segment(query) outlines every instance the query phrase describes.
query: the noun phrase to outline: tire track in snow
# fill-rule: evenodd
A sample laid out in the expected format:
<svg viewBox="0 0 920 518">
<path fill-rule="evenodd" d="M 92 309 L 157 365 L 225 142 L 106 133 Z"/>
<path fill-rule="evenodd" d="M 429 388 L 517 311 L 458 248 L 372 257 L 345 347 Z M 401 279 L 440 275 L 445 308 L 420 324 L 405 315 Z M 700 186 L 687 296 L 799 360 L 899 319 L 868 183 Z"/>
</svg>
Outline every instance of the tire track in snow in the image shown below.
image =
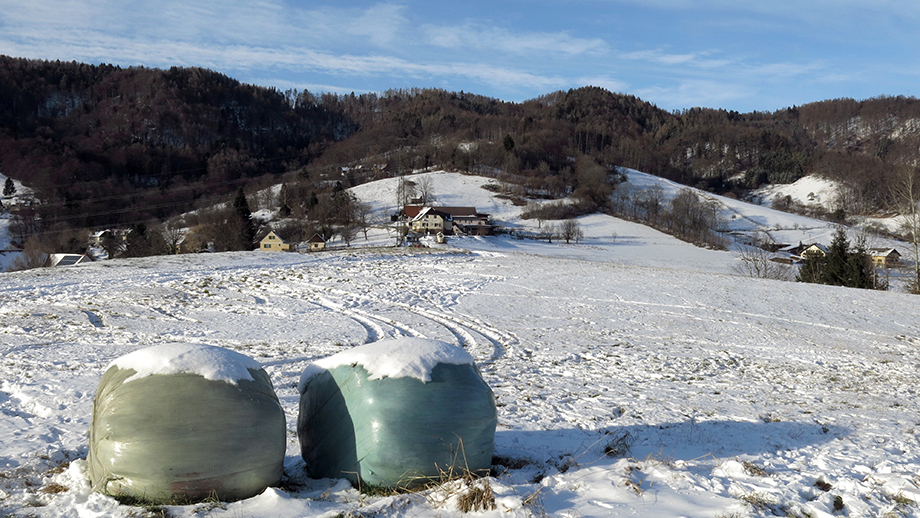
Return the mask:
<svg viewBox="0 0 920 518">
<path fill-rule="evenodd" d="M 151 306 L 147 308 L 169 318 L 177 320 L 195 323 L 199 323 L 201 322 L 193 318 L 173 314 L 163 309 L 156 307 Z"/>
<path fill-rule="evenodd" d="M 375 315 L 368 311 L 348 306 L 344 301 L 348 300 L 359 301 L 364 305 L 376 304 L 396 308 L 411 314 L 420 316 L 444 327 L 456 337 L 459 344 L 472 352 L 478 352 L 481 346 L 481 340 L 477 340 L 476 335 L 483 337 L 491 351 L 481 355 L 485 361 L 492 362 L 506 355 L 509 347 L 517 343 L 516 337 L 478 320 L 461 318 L 449 313 L 427 309 L 404 302 L 399 302 L 357 293 L 305 283 L 299 286 L 313 293 L 304 294 L 292 289 L 299 297 L 310 299 L 311 295 L 321 302 L 322 306 L 345 315 L 355 320 L 365 327 L 371 326 L 372 330 L 368 330 L 368 341 L 375 341 L 381 339 L 387 335 L 383 327 L 375 323 L 379 323 L 393 328 L 401 335 L 420 337 L 426 336 L 410 325 L 390 318 Z M 333 295 L 342 302 L 337 302 L 330 299 Z"/>
<path fill-rule="evenodd" d="M 416 316 L 445 328 L 455 339 L 458 344 L 464 347 L 476 356 L 478 361 L 493 362 L 507 355 L 519 341 L 515 336 L 481 320 L 451 312 L 443 306 L 443 300 L 433 300 L 424 294 L 435 293 L 443 297 L 441 290 L 425 291 L 416 301 L 431 305 L 438 309 L 422 307 L 418 304 L 396 301 L 391 291 L 384 294 L 373 294 L 354 292 L 303 279 L 298 271 L 298 280 L 284 275 L 292 273 L 285 270 L 278 276 L 265 275 L 241 279 L 211 274 L 207 276 L 208 286 L 220 290 L 227 289 L 254 299 L 262 312 L 275 306 L 281 312 L 283 304 L 276 304 L 277 298 L 297 299 L 351 319 L 365 330 L 365 342 L 372 342 L 391 337 L 405 336 L 425 337 L 425 333 L 415 326 L 398 317 L 399 311 Z M 199 279 L 182 279 L 183 285 L 179 291 L 187 291 L 189 282 L 194 287 L 203 282 Z M 396 319 L 385 310 L 371 310 L 375 307 L 398 309 Z M 169 318 L 178 318 L 173 314 L 158 308 L 151 308 L 158 313 Z M 451 284 L 454 302 L 461 293 L 455 284 Z M 386 289 L 392 290 L 392 286 L 382 286 Z"/>
<path fill-rule="evenodd" d="M 407 324 L 370 315 L 325 298 L 319 297 L 320 305 L 326 308 L 337 312 L 351 318 L 363 326 L 364 326 L 368 333 L 366 342 L 369 343 L 379 340 L 388 335 L 383 327 L 376 323 L 381 322 L 395 329 L 400 335 L 416 337 L 424 337 L 424 335 Z"/>
</svg>

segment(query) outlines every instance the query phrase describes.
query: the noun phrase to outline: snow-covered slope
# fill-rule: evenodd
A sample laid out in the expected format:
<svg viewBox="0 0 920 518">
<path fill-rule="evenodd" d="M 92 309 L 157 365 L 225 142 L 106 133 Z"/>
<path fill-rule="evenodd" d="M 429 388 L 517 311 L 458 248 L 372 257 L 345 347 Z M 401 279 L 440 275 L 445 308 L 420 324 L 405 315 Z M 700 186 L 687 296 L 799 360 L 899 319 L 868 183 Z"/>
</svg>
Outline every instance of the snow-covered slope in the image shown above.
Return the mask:
<svg viewBox="0 0 920 518">
<path fill-rule="evenodd" d="M 473 237 L 451 238 L 451 245 L 471 250 L 560 255 L 581 259 L 725 273 L 733 271 L 738 258 L 733 246 L 726 252 L 701 249 L 643 225 L 600 214 L 578 218 L 585 239 L 576 244 L 563 245 L 556 243 Z M 819 242 L 828 245 L 837 226 L 829 222 L 779 211 L 766 207 L 693 189 L 700 195 L 718 204 L 721 214 L 727 223 L 727 230 L 741 241 L 754 236 L 771 240 L 775 243 L 790 244 Z M 520 217 L 525 207 L 516 206 L 509 201 L 495 196 L 494 192 L 481 188 L 495 180 L 481 177 L 440 171 L 418 175 L 429 178 L 437 198 L 434 204 L 449 206 L 475 206 L 479 211 L 491 214 L 498 225 L 511 229 L 537 231 L 539 223 L 535 220 L 525 220 Z M 352 189 L 358 198 L 373 205 L 380 222 L 395 211 L 397 179 L 393 178 L 359 186 Z M 654 185 L 660 186 L 665 197 L 671 198 L 683 189 L 692 189 L 674 182 L 634 170 L 625 169 L 629 185 L 623 188 L 646 189 Z M 868 246 L 907 249 L 903 242 L 873 237 Z M 378 232 L 369 244 L 392 244 L 386 233 Z M 816 185 L 804 182 L 796 187 L 797 192 Z M 856 239 L 857 229 L 850 231 L 852 241 Z M 353 244 L 360 246 L 365 243 L 360 239 Z"/>
<path fill-rule="evenodd" d="M 577 244 L 566 246 L 562 252 L 558 243 L 551 245 L 538 242 L 472 238 L 454 239 L 454 245 L 474 250 L 501 250 L 531 253 L 565 253 L 568 257 L 614 262 L 684 268 L 700 271 L 730 272 L 737 258 L 731 253 L 703 250 L 645 226 L 607 216 L 597 214 L 578 218 L 586 239 Z M 730 231 L 737 236 L 760 234 L 777 243 L 791 244 L 817 242 L 829 245 L 835 226 L 827 222 L 774 210 L 770 208 L 696 190 L 699 194 L 718 203 Z M 428 178 L 436 198 L 431 204 L 446 206 L 474 206 L 479 212 L 490 214 L 496 223 L 508 229 L 537 231 L 539 223 L 535 220 L 523 220 L 520 215 L 526 207 L 517 206 L 483 187 L 497 182 L 492 178 L 442 171 L 410 175 L 409 180 Z M 367 241 L 360 237 L 351 244 L 355 247 L 389 245 L 395 243 L 395 236 L 384 228 L 389 216 L 397 212 L 396 197 L 398 179 L 390 178 L 354 187 L 350 190 L 362 201 L 371 205 L 378 227 L 369 233 Z M 668 198 L 688 187 L 631 169 L 626 169 L 629 188 L 645 189 L 657 184 Z M 797 198 L 807 199 L 807 192 L 818 191 L 820 199 L 829 198 L 833 190 L 833 184 L 807 178 L 790 186 L 774 188 L 773 194 L 788 193 Z M 903 243 L 876 237 L 869 246 L 906 248 Z M 9 221 L 0 219 L 0 244 L 9 239 L 4 225 Z M 13 255 L 0 256 L 0 271 L 12 261 Z M 257 213 L 264 219 L 270 219 L 269 211 L 264 210 Z"/>
<path fill-rule="evenodd" d="M 830 208 L 836 204 L 839 186 L 836 182 L 814 176 L 806 176 L 790 184 L 778 184 L 767 186 L 757 191 L 754 195 L 762 198 L 767 203 L 771 203 L 779 198 L 789 196 L 792 201 L 802 205 L 815 205 Z"/>
<path fill-rule="evenodd" d="M 156 257 L 0 274 L 0 513 L 47 517 L 140 516 L 144 512 L 89 491 L 83 468 L 94 391 L 107 364 L 124 354 L 160 343 L 200 343 L 230 348 L 257 360 L 269 373 L 288 418 L 287 484 L 241 502 L 167 507 L 171 517 L 461 516 L 456 499 L 469 488 L 449 483 L 416 494 L 364 497 L 343 481 L 306 479 L 296 440 L 297 383 L 306 365 L 358 344 L 404 336 L 432 338 L 463 346 L 473 357 L 498 398 L 499 426 L 496 438 L 497 476 L 488 480 L 496 496 L 496 508 L 475 516 L 631 516 L 656 518 L 754 516 L 918 516 L 920 448 L 917 438 L 920 298 L 903 294 L 741 278 L 717 270 L 685 267 L 689 245 L 680 246 L 638 228 L 618 227 L 618 237 L 605 244 L 527 248 L 515 241 L 484 239 L 476 252 L 468 239 L 442 250 L 351 251 L 299 254 L 253 252 Z M 608 221 L 596 216 L 581 220 L 592 235 L 608 231 Z M 653 267 L 640 264 L 641 249 L 656 254 Z"/>
</svg>

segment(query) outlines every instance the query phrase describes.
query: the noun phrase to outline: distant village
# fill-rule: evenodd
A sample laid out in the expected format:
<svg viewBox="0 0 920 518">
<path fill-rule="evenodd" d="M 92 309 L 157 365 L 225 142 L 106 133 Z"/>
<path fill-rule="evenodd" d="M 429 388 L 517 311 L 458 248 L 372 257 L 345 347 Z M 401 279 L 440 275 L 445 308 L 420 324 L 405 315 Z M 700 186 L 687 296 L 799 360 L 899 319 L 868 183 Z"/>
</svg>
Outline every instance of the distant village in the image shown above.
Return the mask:
<svg viewBox="0 0 920 518">
<path fill-rule="evenodd" d="M 800 243 L 796 245 L 782 244 L 767 246 L 768 251 L 775 253 L 773 261 L 789 264 L 799 264 L 809 257 L 823 258 L 829 253 L 826 245 L 819 243 L 812 243 L 806 244 Z M 868 248 L 867 250 L 874 266 L 878 268 L 891 268 L 900 265 L 901 253 L 894 248 Z"/>
<path fill-rule="evenodd" d="M 493 229 L 490 215 L 478 212 L 475 207 L 457 207 L 418 205 L 405 205 L 397 213 L 390 215 L 390 227 L 399 239 L 397 244 L 401 246 L 423 246 L 426 237 L 440 244 L 445 243 L 448 236 L 465 235 L 491 236 Z M 297 243 L 284 240 L 274 230 L 268 229 L 258 237 L 258 250 L 264 252 L 319 252 L 327 249 L 327 240 L 321 234 L 314 234 L 307 242 Z M 101 249 L 105 240 L 127 241 L 128 229 L 106 229 L 91 234 L 89 245 L 91 249 Z M 48 254 L 46 266 L 71 266 L 94 260 L 86 254 L 56 254 Z"/>
</svg>

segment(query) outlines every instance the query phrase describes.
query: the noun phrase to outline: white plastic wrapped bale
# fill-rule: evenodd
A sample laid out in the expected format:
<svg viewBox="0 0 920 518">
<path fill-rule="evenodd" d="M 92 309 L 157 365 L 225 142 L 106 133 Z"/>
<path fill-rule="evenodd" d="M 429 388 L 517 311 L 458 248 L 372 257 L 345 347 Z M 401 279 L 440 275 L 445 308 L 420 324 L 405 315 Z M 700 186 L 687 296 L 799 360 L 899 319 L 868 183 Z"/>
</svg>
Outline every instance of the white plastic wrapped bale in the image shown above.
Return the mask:
<svg viewBox="0 0 920 518">
<path fill-rule="evenodd" d="M 297 430 L 308 474 L 315 478 L 347 478 L 355 485 L 368 484 L 388 487 L 411 488 L 446 475 L 460 475 L 470 472 L 487 475 L 491 466 L 497 420 L 493 393 L 478 372 L 470 355 L 460 347 L 436 340 L 402 338 L 359 346 L 319 361 L 307 367 L 299 383 L 300 403 Z"/>
<path fill-rule="evenodd" d="M 92 486 L 98 492 L 156 503 L 186 503 L 213 497 L 226 501 L 251 497 L 280 482 L 285 451 L 286 430 L 284 414 L 267 373 L 252 358 L 223 348 L 201 345 L 165 344 L 140 350 L 117 359 L 109 365 L 101 380 L 95 397 L 87 463 Z"/>
</svg>

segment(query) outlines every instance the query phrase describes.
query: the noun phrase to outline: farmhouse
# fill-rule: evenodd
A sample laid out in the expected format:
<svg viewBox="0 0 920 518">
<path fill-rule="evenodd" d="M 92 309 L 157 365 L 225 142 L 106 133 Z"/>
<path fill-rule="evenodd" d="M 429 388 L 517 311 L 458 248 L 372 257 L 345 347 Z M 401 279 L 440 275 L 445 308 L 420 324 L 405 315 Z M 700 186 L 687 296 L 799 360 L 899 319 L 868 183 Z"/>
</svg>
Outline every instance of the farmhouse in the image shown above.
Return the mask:
<svg viewBox="0 0 920 518">
<path fill-rule="evenodd" d="M 104 247 L 107 240 L 113 240 L 116 242 L 125 242 L 130 231 L 126 229 L 106 229 L 94 232 L 89 237 L 89 246 L 100 247 Z"/>
<path fill-rule="evenodd" d="M 403 215 L 406 220 L 409 231 L 430 234 L 441 232 L 445 235 L 463 234 L 487 235 L 491 233 L 492 229 L 488 214 L 478 213 L 475 207 L 450 207 L 440 206 L 436 207 L 417 205 L 406 205 L 403 209 Z"/>
<path fill-rule="evenodd" d="M 291 244 L 286 242 L 278 236 L 274 231 L 270 231 L 260 242 L 259 251 L 294 251 L 297 249 Z"/>
<path fill-rule="evenodd" d="M 901 255 L 895 248 L 869 248 L 868 252 L 874 265 L 877 267 L 890 268 L 899 264 Z"/>
<path fill-rule="evenodd" d="M 820 258 L 826 256 L 828 251 L 826 247 L 820 243 L 804 244 L 800 241 L 798 245 L 785 245 L 774 251 L 782 256 L 787 257 L 792 264 L 800 263 L 810 256 Z"/>
<path fill-rule="evenodd" d="M 448 213 L 428 206 L 420 207 L 414 216 L 410 216 L 411 211 L 409 206 L 407 206 L 406 215 L 408 219 L 408 225 L 411 232 L 431 233 L 444 232 L 451 228 L 452 222 L 452 216 Z"/>
<path fill-rule="evenodd" d="M 818 258 L 827 256 L 828 252 L 827 247 L 819 243 L 815 243 L 805 247 L 803 251 L 802 249 L 801 255 L 803 259 L 809 257 L 818 257 Z"/>
</svg>

